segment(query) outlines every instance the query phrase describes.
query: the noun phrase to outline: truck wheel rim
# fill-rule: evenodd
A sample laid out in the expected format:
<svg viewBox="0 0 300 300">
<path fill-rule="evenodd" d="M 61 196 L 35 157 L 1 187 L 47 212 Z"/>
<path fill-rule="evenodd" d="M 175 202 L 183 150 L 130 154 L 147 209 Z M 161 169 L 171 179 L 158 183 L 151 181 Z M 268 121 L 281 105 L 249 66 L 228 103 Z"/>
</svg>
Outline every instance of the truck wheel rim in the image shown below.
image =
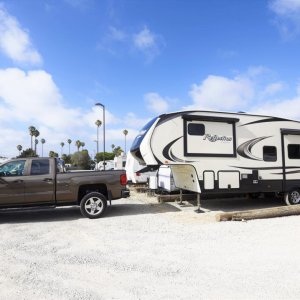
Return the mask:
<svg viewBox="0 0 300 300">
<path fill-rule="evenodd" d="M 85 209 L 88 214 L 93 215 L 97 215 L 101 213 L 103 209 L 103 203 L 101 199 L 97 197 L 92 197 L 88 199 L 85 204 Z"/>
<path fill-rule="evenodd" d="M 292 203 L 294 204 L 298 204 L 300 201 L 300 195 L 298 191 L 294 191 L 290 193 L 290 198 Z"/>
</svg>

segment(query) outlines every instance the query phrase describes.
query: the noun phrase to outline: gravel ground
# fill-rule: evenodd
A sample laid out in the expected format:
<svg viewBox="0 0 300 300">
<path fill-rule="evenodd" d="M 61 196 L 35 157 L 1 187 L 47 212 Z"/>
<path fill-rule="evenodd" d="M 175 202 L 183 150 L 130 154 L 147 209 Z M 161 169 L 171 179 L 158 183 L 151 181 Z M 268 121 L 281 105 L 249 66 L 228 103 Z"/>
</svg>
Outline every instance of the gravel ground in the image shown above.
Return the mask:
<svg viewBox="0 0 300 300">
<path fill-rule="evenodd" d="M 239 202 L 217 202 L 203 203 L 208 212 L 204 214 L 195 214 L 195 207 L 188 205 L 181 207 L 175 204 L 160 204 L 142 194 L 132 194 L 131 198 L 115 201 L 104 218 L 93 220 L 82 218 L 78 208 L 60 208 L 55 210 L 0 213 L 0 299 L 159 299 L 300 299 L 300 234 L 300 216 L 241 222 L 214 222 L 214 216 L 217 210 L 225 210 L 229 207 L 238 208 L 252 206 L 249 201 Z"/>
</svg>

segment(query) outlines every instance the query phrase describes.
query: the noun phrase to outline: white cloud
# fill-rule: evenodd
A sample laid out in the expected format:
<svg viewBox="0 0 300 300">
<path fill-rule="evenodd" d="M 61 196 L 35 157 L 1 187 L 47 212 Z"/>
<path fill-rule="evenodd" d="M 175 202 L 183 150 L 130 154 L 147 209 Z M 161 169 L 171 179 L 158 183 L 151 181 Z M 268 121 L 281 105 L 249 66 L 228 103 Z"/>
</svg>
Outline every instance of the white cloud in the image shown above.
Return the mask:
<svg viewBox="0 0 300 300">
<path fill-rule="evenodd" d="M 141 128 L 151 119 L 147 118 L 138 118 L 134 113 L 130 112 L 129 113 L 128 112 L 124 118 L 124 122 L 122 122 L 128 126 L 128 127 L 137 128 Z"/>
<path fill-rule="evenodd" d="M 25 72 L 16 68 L 10 68 L 8 69 L 0 69 L 0 119 L 1 133 L 6 132 L 22 124 L 24 135 L 16 134 L 11 137 L 15 142 L 8 145 L 2 139 L 0 142 L 0 149 L 7 151 L 7 153 L 14 153 L 14 145 L 21 144 L 27 149 L 29 146 L 29 138 L 23 139 L 22 137 L 27 134 L 27 129 L 31 124 L 40 130 L 40 138 L 44 137 L 48 141 L 47 145 L 54 145 L 62 140 L 74 135 L 84 137 L 87 130 L 87 124 L 83 118 L 84 113 L 81 109 L 69 108 L 64 105 L 62 97 L 57 87 L 49 74 L 42 70 Z"/>
<path fill-rule="evenodd" d="M 71 152 L 74 152 L 75 148 L 74 143 L 78 139 L 86 143 L 86 148 L 92 151 L 95 147 L 96 133 L 96 127 L 95 122 L 98 118 L 103 122 L 103 112 L 101 108 L 94 105 L 97 101 L 92 101 L 93 103 L 88 110 L 81 108 L 71 108 L 64 104 L 64 100 L 50 74 L 42 70 L 38 70 L 25 72 L 17 68 L 10 68 L 8 69 L 0 69 L 0 130 L 2 137 L 0 140 L 0 156 L 12 156 L 17 155 L 16 145 L 21 144 L 25 150 L 30 147 L 30 138 L 28 132 L 28 127 L 32 125 L 36 127 L 40 132 L 39 139 L 46 138 L 46 143 L 44 146 L 44 155 L 48 155 L 49 151 L 53 150 L 60 153 L 60 143 L 65 142 L 64 152 L 68 153 L 67 139 L 71 138 L 73 141 L 71 145 Z M 127 137 L 128 147 L 138 131 L 148 120 L 139 119 L 133 114 L 128 114 L 124 117 L 118 118 L 106 109 L 105 112 L 106 136 L 106 147 L 112 143 L 123 146 L 124 137 L 123 130 L 126 129 L 130 132 Z M 103 141 L 102 126 L 99 137 L 103 146 Z M 41 146 L 39 142 L 38 148 L 41 152 Z"/>
<path fill-rule="evenodd" d="M 169 108 L 169 106 L 168 99 L 165 99 L 158 94 L 156 93 L 149 93 L 145 95 L 144 96 L 144 97 L 146 104 L 148 110 L 155 113 L 160 114 L 166 112 Z"/>
<path fill-rule="evenodd" d="M 284 39 L 289 39 L 300 33 L 300 0 L 272 0 L 269 5 L 270 9 L 274 12 L 276 17 L 275 24 L 278 28 L 281 34 Z"/>
<path fill-rule="evenodd" d="M 300 12 L 300 1 L 298 0 L 273 0 L 275 1 L 271 1 L 270 6 L 271 8 L 276 14 L 284 16 L 288 16 L 294 14 L 298 12 Z"/>
<path fill-rule="evenodd" d="M 164 42 L 161 36 L 155 34 L 151 32 L 148 28 L 149 27 L 143 27 L 145 28 L 138 33 L 133 35 L 133 43 L 136 49 L 140 51 L 146 56 L 147 62 L 151 62 L 154 58 L 160 54 L 161 50 L 164 46 Z"/>
<path fill-rule="evenodd" d="M 26 30 L 22 28 L 16 18 L 8 14 L 8 12 L 4 9 L 3 5 L 0 5 L 0 48 L 2 52 L 15 62 L 20 63 L 40 64 L 42 61 L 41 55 L 38 52 L 33 46 L 30 40 L 29 34 Z"/>
<path fill-rule="evenodd" d="M 210 75 L 202 82 L 198 85 L 193 83 L 190 93 L 189 93 L 194 103 L 185 109 L 218 110 L 229 110 L 236 109 L 240 110 L 244 108 L 249 102 L 252 98 L 254 93 L 253 83 L 250 79 L 242 77 L 236 77 L 232 79 L 220 76 Z"/>
<path fill-rule="evenodd" d="M 256 108 L 252 108 L 251 112 L 266 115 L 282 117 L 298 120 L 300 120 L 300 113 L 298 109 L 296 108 L 300 107 L 300 97 L 299 95 L 294 98 L 290 99 L 286 99 L 274 101 L 269 101 L 260 105 Z"/>
<path fill-rule="evenodd" d="M 275 83 L 271 83 L 267 85 L 262 93 L 265 96 L 271 96 L 283 90 L 284 88 L 284 84 L 281 82 L 273 82 Z"/>
<path fill-rule="evenodd" d="M 156 39 L 154 34 L 150 32 L 150 31 L 146 26 L 144 29 L 137 34 L 134 35 L 134 44 L 137 48 L 142 50 L 151 48 L 155 46 L 155 41 Z"/>
<path fill-rule="evenodd" d="M 62 97 L 57 87 L 53 81 L 51 75 L 42 70 L 25 72 L 17 68 L 1 69 L 0 72 L 0 98 L 2 98 L 2 104 L 0 101 L 0 109 L 9 110 L 9 117 L 13 117 L 24 122 L 37 122 L 51 128 L 67 128 L 71 125 L 79 125 L 81 120 L 77 118 L 81 115 L 78 109 L 70 109 L 64 106 L 62 102 Z"/>
<path fill-rule="evenodd" d="M 116 27 L 111 26 L 109 29 L 109 35 L 112 40 L 118 41 L 122 42 L 123 41 L 127 38 L 127 34 L 123 31 L 121 29 L 117 29 Z"/>
</svg>

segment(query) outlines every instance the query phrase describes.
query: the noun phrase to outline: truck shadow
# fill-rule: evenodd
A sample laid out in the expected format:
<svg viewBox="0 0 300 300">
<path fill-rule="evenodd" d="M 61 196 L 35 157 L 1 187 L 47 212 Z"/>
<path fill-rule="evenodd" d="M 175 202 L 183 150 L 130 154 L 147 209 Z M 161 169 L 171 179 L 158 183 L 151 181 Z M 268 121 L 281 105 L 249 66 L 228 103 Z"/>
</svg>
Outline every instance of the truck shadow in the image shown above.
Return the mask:
<svg viewBox="0 0 300 300">
<path fill-rule="evenodd" d="M 0 210 L 0 224 L 11 223 L 27 223 L 44 222 L 71 221 L 81 219 L 87 219 L 81 215 L 79 207 L 74 206 L 72 207 L 62 207 L 54 209 L 41 209 L 17 211 L 7 210 Z M 169 212 L 173 212 L 180 211 L 180 209 L 166 203 L 164 204 L 135 204 L 129 203 L 121 204 L 115 203 L 111 206 L 108 206 L 105 214 L 103 218 L 126 216 L 145 214 L 157 214 Z"/>
<path fill-rule="evenodd" d="M 22 211 L 20 210 L 16 211 L 10 210 L 4 210 L 0 211 L 0 224 L 9 223 L 26 223 L 45 222 L 68 221 L 76 220 L 83 218 L 80 212 L 79 207 L 73 206 L 75 207 L 65 207 L 53 209 L 42 209 L 36 210 L 38 209 L 31 210 L 27 209 Z"/>
</svg>

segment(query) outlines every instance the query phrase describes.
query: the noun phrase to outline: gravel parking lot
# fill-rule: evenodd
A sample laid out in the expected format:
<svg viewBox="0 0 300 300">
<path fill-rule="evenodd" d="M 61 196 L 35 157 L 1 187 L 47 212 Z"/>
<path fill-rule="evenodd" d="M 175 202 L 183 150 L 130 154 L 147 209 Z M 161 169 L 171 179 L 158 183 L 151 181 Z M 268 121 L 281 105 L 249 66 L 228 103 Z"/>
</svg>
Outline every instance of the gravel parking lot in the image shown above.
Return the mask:
<svg viewBox="0 0 300 300">
<path fill-rule="evenodd" d="M 143 194 L 132 193 L 131 198 L 115 201 L 104 218 L 93 220 L 82 218 L 78 208 L 60 208 L 55 210 L 16 212 L 0 212 L 0 253 L 1 257 L 0 272 L 0 299 L 300 299 L 300 285 L 299 281 L 300 267 L 300 216 L 241 222 L 226 222 L 218 223 L 214 221 L 215 211 L 260 207 L 270 205 L 266 200 L 217 201 L 203 202 L 206 214 L 196 214 L 192 205 L 188 204 L 182 207 L 169 203 L 159 204 L 152 198 L 148 198 Z M 271 205 L 278 205 L 275 199 Z"/>
</svg>

